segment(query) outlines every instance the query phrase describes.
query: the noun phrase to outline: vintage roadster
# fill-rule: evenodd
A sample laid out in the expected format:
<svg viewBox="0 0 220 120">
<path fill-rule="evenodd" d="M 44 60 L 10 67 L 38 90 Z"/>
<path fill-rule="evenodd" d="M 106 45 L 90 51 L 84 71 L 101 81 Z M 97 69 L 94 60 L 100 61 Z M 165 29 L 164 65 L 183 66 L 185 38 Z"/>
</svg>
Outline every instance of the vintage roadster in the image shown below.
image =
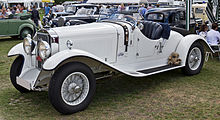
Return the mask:
<svg viewBox="0 0 220 120">
<path fill-rule="evenodd" d="M 29 34 L 24 40 L 23 43 L 18 44 L 9 51 L 8 56 L 17 56 L 11 67 L 10 74 L 11 82 L 17 90 L 23 93 L 31 91 L 39 91 L 48 90 L 49 100 L 56 110 L 63 114 L 70 114 L 86 109 L 92 100 L 96 87 L 96 80 L 115 75 L 122 74 L 134 77 L 145 77 L 150 75 L 175 69 L 181 68 L 186 75 L 194 75 L 199 73 L 203 67 L 205 50 L 213 52 L 212 51 L 207 43 L 202 37 L 193 34 L 191 35 L 184 36 L 177 32 L 173 31 L 169 31 L 169 26 L 159 24 L 155 22 L 147 21 L 141 21 L 137 22 L 136 19 L 131 16 L 119 14 L 112 20 L 107 20 L 99 22 L 86 24 L 75 26 L 52 28 L 48 30 L 40 30 L 32 39 Z"/>
</svg>

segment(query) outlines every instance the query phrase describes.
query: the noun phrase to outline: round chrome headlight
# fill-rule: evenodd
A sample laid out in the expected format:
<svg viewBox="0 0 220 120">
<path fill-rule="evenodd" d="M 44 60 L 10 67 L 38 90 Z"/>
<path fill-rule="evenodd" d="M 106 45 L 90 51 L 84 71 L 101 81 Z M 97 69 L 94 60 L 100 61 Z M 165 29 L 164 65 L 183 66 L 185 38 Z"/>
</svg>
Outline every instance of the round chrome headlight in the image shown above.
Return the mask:
<svg viewBox="0 0 220 120">
<path fill-rule="evenodd" d="M 31 55 L 32 50 L 33 52 L 34 44 L 32 40 L 30 35 L 28 33 L 27 37 L 24 38 L 23 43 L 23 48 L 26 54 Z"/>
<path fill-rule="evenodd" d="M 38 43 L 38 49 L 39 55 L 43 60 L 49 57 L 50 53 L 51 53 L 51 49 L 49 44 L 47 42 L 43 41 L 42 41 Z"/>
<path fill-rule="evenodd" d="M 49 23 L 50 27 L 53 23 L 52 20 L 50 20 Z"/>
</svg>

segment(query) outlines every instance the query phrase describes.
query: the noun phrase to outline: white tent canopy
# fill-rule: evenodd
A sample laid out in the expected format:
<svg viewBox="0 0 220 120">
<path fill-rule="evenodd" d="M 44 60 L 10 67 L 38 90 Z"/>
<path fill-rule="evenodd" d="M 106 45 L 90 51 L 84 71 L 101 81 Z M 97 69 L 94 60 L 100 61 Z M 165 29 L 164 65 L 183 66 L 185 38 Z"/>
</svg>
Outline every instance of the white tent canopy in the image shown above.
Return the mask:
<svg viewBox="0 0 220 120">
<path fill-rule="evenodd" d="M 7 0 L 0 0 L 0 2 L 7 2 Z"/>
<path fill-rule="evenodd" d="M 34 4 L 35 5 L 36 5 L 38 9 L 40 7 L 40 3 L 42 3 L 43 8 L 44 6 L 44 2 L 41 0 L 0 0 L 0 2 L 3 2 L 7 4 L 6 6 L 8 6 L 8 4 L 11 4 L 18 3 L 22 4 L 26 7 L 30 8 L 30 6 Z"/>
<path fill-rule="evenodd" d="M 87 3 L 103 3 L 101 4 L 108 3 L 119 3 L 117 4 L 124 3 L 137 3 L 135 4 L 142 3 L 148 3 L 148 1 L 146 0 L 88 0 Z"/>
<path fill-rule="evenodd" d="M 32 0 L 7 0 L 8 3 L 27 3 L 32 2 Z"/>
</svg>

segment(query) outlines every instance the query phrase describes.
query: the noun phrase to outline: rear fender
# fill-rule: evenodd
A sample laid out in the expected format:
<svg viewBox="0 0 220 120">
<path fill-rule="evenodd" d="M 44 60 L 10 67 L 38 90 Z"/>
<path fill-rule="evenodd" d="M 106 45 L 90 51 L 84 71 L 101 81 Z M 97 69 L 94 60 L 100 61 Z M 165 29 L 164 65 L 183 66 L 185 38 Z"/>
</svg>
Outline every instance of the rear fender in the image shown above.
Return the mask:
<svg viewBox="0 0 220 120">
<path fill-rule="evenodd" d="M 199 42 L 203 45 L 205 52 L 210 52 L 214 53 L 214 52 L 208 44 L 204 38 L 198 35 L 188 35 L 184 37 L 180 42 L 177 47 L 176 52 L 179 53 L 180 57 L 181 61 L 182 59 L 182 63 L 184 66 L 187 58 L 187 55 L 191 46 L 194 42 Z"/>
</svg>

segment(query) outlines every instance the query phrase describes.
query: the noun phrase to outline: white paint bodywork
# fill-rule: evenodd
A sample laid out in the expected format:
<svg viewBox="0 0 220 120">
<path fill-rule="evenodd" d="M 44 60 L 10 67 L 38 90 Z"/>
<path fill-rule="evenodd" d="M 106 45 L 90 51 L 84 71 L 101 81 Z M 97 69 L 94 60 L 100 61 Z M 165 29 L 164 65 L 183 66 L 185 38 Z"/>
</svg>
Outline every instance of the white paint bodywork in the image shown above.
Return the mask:
<svg viewBox="0 0 220 120">
<path fill-rule="evenodd" d="M 9 58 L 10 56 L 21 55 L 24 57 L 24 62 L 22 70 L 20 76 L 17 77 L 17 83 L 22 86 L 28 89 L 29 90 L 34 89 L 34 85 L 41 71 L 35 67 L 36 61 L 36 56 L 34 55 L 30 56 L 25 53 L 23 48 L 23 44 L 21 43 L 18 44 L 11 49 L 8 54 Z"/>
<path fill-rule="evenodd" d="M 19 55 L 23 55 L 25 60 L 21 75 L 20 75 L 18 80 L 28 82 L 18 82 L 22 86 L 28 89 L 35 89 L 36 84 L 42 84 L 42 79 L 50 79 L 56 69 L 61 65 L 68 60 L 80 57 L 88 58 L 106 66 L 112 70 L 131 76 L 136 77 L 142 77 L 178 68 L 184 67 L 188 51 L 190 47 L 195 41 L 199 40 L 204 46 L 210 50 L 210 48 L 204 39 L 197 35 L 193 35 L 183 36 L 175 31 L 171 31 L 171 34 L 168 40 L 165 40 L 164 46 L 161 51 L 158 46 L 164 41 L 163 37 L 157 40 L 152 40 L 143 35 L 139 28 L 132 29 L 132 26 L 128 24 L 123 22 L 118 22 L 121 24 L 126 25 L 129 31 L 129 39 L 127 49 L 127 51 L 125 51 L 126 46 L 124 44 L 124 30 L 120 25 L 112 23 L 102 22 L 104 23 L 94 23 L 75 26 L 64 27 L 54 28 L 49 30 L 48 33 L 52 36 L 59 36 L 59 44 L 52 45 L 52 54 L 48 59 L 44 62 L 42 71 L 36 67 L 36 55 L 28 56 L 24 53 L 22 44 L 17 45 L 9 51 L 8 56 Z M 170 68 L 152 72 L 146 74 L 139 71 L 150 69 L 167 65 L 168 57 L 173 52 L 178 52 L 182 61 L 181 65 Z M 70 50 L 67 46 L 67 41 L 69 40 L 73 42 L 73 46 Z M 46 83 L 50 80 L 46 80 L 44 82 Z M 81 63 L 80 59 L 76 59 L 80 61 Z M 30 84 L 30 87 L 27 85 Z"/>
</svg>

